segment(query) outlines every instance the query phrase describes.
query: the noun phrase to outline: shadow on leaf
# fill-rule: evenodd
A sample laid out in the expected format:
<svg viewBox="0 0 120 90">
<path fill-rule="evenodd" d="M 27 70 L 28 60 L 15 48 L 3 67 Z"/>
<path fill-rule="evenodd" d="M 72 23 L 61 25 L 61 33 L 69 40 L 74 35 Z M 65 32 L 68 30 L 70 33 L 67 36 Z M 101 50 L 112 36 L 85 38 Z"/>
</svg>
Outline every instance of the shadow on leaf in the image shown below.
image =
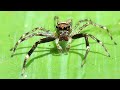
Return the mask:
<svg viewBox="0 0 120 90">
<path fill-rule="evenodd" d="M 41 47 L 36 47 L 41 49 L 37 51 L 34 51 L 35 53 L 38 52 L 36 53 L 41 52 L 48 52 L 41 55 L 39 55 L 33 58 L 26 64 L 26 68 L 36 59 L 46 56 L 50 54 L 52 54 L 54 56 L 60 56 L 60 55 L 57 48 L 56 47 L 52 48 L 47 48 L 43 47 L 45 48 Z M 80 53 L 79 54 L 79 50 L 84 51 L 86 51 L 86 49 L 72 49 L 72 47 L 76 47 L 80 45 L 84 44 L 86 43 L 83 43 L 79 44 L 71 46 L 71 50 L 70 48 L 69 53 L 78 54 L 81 58 L 83 61 L 84 55 Z M 104 56 L 108 56 L 99 52 L 91 51 L 88 52 L 91 53 L 96 53 Z M 23 52 L 25 53 L 17 53 L 12 56 L 14 56 L 22 54 L 26 54 L 28 52 Z M 29 47 L 21 47 L 17 49 L 18 51 L 18 49 L 31 48 L 31 46 L 27 46 Z M 92 42 L 92 44 L 96 43 L 97 42 Z M 64 53 L 64 52 L 63 51 L 63 53 Z"/>
</svg>

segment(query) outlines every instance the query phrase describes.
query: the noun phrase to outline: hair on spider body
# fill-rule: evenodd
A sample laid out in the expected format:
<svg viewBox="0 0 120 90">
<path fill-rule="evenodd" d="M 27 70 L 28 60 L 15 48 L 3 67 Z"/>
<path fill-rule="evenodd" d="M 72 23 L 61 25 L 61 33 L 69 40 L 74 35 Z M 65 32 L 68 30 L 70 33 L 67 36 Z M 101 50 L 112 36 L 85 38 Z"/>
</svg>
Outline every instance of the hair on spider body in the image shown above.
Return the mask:
<svg viewBox="0 0 120 90">
<path fill-rule="evenodd" d="M 59 18 L 60 17 L 56 16 L 54 18 L 54 24 L 56 31 L 57 32 L 53 33 L 49 31 L 44 28 L 41 27 L 41 28 L 38 27 L 34 29 L 30 32 L 28 32 L 22 35 L 15 45 L 11 50 L 12 52 L 13 50 L 13 52 L 12 56 L 13 55 L 18 45 L 24 41 L 35 36 L 43 36 L 45 37 L 41 39 L 36 42 L 35 43 L 29 51 L 26 56 L 24 60 L 22 70 L 22 74 L 20 75 L 23 75 L 25 71 L 26 66 L 26 62 L 30 57 L 39 44 L 45 43 L 53 41 L 55 41 L 58 51 L 62 52 L 62 48 L 59 42 L 60 41 L 67 41 L 66 47 L 65 47 L 67 51 L 70 49 L 70 45 L 72 41 L 72 39 L 76 39 L 83 38 L 85 39 L 86 47 L 86 52 L 84 58 L 81 65 L 82 68 L 86 61 L 86 58 L 90 49 L 89 42 L 88 38 L 91 38 L 101 45 L 104 49 L 108 56 L 110 56 L 110 55 L 103 42 L 102 42 L 94 36 L 90 34 L 81 33 L 81 31 L 85 28 L 90 25 L 100 28 L 104 30 L 106 30 L 109 35 L 110 39 L 113 40 L 113 39 L 112 35 L 107 27 L 94 23 L 93 21 L 89 19 L 79 20 L 77 24 L 76 23 L 75 27 L 72 27 L 72 21 L 73 20 L 69 19 L 65 22 L 61 22 L 60 23 Z M 78 29 L 77 28 L 81 23 L 85 23 L 83 22 L 87 22 L 80 27 L 77 33 L 72 34 L 72 30 Z M 37 33 L 34 32 L 36 31 L 39 30 L 39 32 Z M 114 44 L 116 45 L 117 44 L 114 40 Z"/>
</svg>

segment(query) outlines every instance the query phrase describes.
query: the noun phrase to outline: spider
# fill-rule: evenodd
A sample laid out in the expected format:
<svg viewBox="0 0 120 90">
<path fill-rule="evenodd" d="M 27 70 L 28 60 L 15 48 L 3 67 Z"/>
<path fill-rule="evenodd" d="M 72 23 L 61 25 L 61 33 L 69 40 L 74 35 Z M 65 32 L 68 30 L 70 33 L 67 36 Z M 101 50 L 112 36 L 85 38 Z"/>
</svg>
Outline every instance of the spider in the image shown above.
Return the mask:
<svg viewBox="0 0 120 90">
<path fill-rule="evenodd" d="M 94 23 L 92 20 L 88 19 L 81 20 L 76 24 L 74 28 L 72 28 L 72 19 L 69 19 L 64 22 L 60 22 L 58 16 L 55 16 L 54 19 L 54 26 L 56 30 L 56 32 L 54 33 L 50 32 L 50 30 L 45 30 L 47 29 L 40 27 L 42 28 L 38 27 L 33 29 L 33 30 L 22 35 L 18 41 L 12 49 L 11 47 L 11 51 L 13 51 L 12 55 L 10 56 L 13 56 L 16 49 L 19 44 L 24 41 L 35 36 L 43 36 L 46 38 L 43 38 L 36 42 L 35 43 L 29 51 L 25 57 L 22 69 L 22 74 L 20 75 L 23 75 L 25 71 L 26 66 L 26 62 L 30 57 L 31 55 L 39 44 L 45 43 L 53 41 L 55 41 L 57 48 L 60 53 L 62 53 L 62 48 L 59 43 L 59 41 L 67 41 L 66 48 L 66 49 L 68 52 L 70 48 L 70 44 L 74 38 L 75 39 L 84 38 L 86 43 L 86 52 L 84 57 L 82 61 L 81 68 L 85 64 L 87 55 L 90 50 L 88 38 L 90 37 L 91 38 L 101 45 L 104 49 L 106 52 L 108 56 L 109 57 L 110 57 L 110 53 L 109 55 L 108 51 L 102 42 L 94 36 L 90 34 L 85 33 L 81 33 L 82 30 L 84 30 L 84 28 L 90 25 L 92 25 L 96 27 L 102 28 L 102 30 L 106 30 L 109 35 L 112 41 L 113 39 L 113 38 L 107 27 Z M 86 23 L 82 25 L 79 29 L 78 33 L 72 34 L 71 32 L 77 28 L 81 23 L 82 23 L 84 22 Z M 114 42 L 115 45 L 118 45 L 116 44 L 118 43 Z M 40 31 L 36 33 L 35 32 L 35 31 Z"/>
</svg>

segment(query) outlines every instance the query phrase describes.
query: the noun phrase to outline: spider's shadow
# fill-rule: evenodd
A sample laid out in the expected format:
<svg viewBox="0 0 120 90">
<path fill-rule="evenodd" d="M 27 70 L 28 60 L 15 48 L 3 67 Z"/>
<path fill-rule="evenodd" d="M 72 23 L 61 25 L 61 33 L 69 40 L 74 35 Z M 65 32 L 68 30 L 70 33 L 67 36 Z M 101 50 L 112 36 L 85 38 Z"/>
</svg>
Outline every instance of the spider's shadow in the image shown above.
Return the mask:
<svg viewBox="0 0 120 90">
<path fill-rule="evenodd" d="M 39 55 L 33 58 L 26 64 L 26 68 L 36 59 L 46 56 L 50 54 L 54 55 L 55 56 L 60 56 L 60 52 L 59 54 L 58 50 L 54 44 L 54 47 L 52 48 L 47 48 L 43 49 L 43 47 L 36 47 L 41 49 L 37 51 L 36 50 L 33 52 L 48 52 L 46 53 L 45 53 L 41 55 Z M 76 44 L 78 45 L 71 46 L 71 50 L 70 48 L 69 53 L 71 53 L 79 55 L 83 61 L 84 55 L 79 52 L 79 50 L 84 51 L 86 51 L 86 49 L 72 49 L 72 46 L 73 47 L 77 47 L 77 46 L 85 44 L 86 43 L 82 43 L 80 44 Z M 108 56 L 99 52 L 91 51 L 88 53 L 95 53 L 100 54 L 106 56 Z M 31 48 L 31 46 L 27 46 L 29 47 L 21 47 L 16 49 L 16 50 L 28 48 Z M 26 54 L 28 52 L 23 52 L 25 53 L 18 53 L 14 54 L 14 56 L 22 54 Z M 64 45 L 63 44 L 63 53 L 65 54 L 64 50 L 65 52 L 64 48 L 65 49 Z M 97 42 L 94 42 L 91 44 L 95 43 Z"/>
<path fill-rule="evenodd" d="M 36 47 L 40 49 L 41 50 L 37 50 L 33 51 L 36 53 L 37 51 L 37 53 L 42 52 L 47 52 L 41 55 L 39 55 L 29 60 L 27 64 L 26 63 L 26 68 L 36 59 L 41 58 L 50 54 L 52 54 L 54 56 L 60 56 L 61 55 L 58 50 L 57 47 L 49 48 L 47 48 L 43 49 L 43 47 Z M 76 52 L 77 48 L 76 50 L 70 50 L 69 53 L 73 53 L 79 55 L 81 58 L 82 60 L 84 57 L 84 55 L 80 53 Z M 17 53 L 12 56 L 14 56 L 28 53 L 26 52 L 22 52 L 24 53 Z M 30 46 L 26 47 L 21 47 L 15 50 L 21 49 L 28 48 L 32 47 Z M 67 55 L 64 49 L 64 46 L 63 49 L 63 54 Z M 79 50 L 83 50 L 81 49 L 79 49 Z"/>
<path fill-rule="evenodd" d="M 48 52 L 41 55 L 39 55 L 33 58 L 26 64 L 26 68 L 36 59 L 46 56 L 50 54 L 54 55 L 55 56 L 60 56 L 60 54 L 55 46 L 54 48 L 50 48 L 47 50 L 45 51 L 49 51 Z M 78 54 L 83 60 L 84 55 L 75 51 L 69 51 L 69 53 L 71 53 Z M 45 50 L 40 51 L 43 52 Z M 38 52 L 39 52 L 39 51 L 38 50 Z M 63 51 L 63 53 L 64 53 L 64 52 Z M 66 55 L 67 55 L 67 54 L 66 53 Z"/>
</svg>

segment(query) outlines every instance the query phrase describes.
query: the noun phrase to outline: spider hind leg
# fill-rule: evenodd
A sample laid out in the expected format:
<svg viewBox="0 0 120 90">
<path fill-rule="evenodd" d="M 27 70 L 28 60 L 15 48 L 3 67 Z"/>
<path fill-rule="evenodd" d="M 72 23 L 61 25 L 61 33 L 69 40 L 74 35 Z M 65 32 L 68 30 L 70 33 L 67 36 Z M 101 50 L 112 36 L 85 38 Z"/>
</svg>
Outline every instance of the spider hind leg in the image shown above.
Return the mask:
<svg viewBox="0 0 120 90">
<path fill-rule="evenodd" d="M 103 29 L 101 30 L 106 30 L 110 38 L 114 43 L 116 46 L 117 44 L 113 39 L 112 35 L 107 27 L 105 27 L 105 26 L 94 23 L 91 19 L 83 19 L 85 20 L 80 20 L 75 26 L 75 30 L 80 24 L 81 23 L 86 22 L 86 24 L 85 24 L 81 27 L 79 28 L 79 32 L 85 28 L 86 27 L 90 25 L 92 25 L 96 27 Z"/>
<path fill-rule="evenodd" d="M 103 42 L 102 42 L 98 39 L 92 35 L 90 34 L 87 35 L 93 39 L 94 40 L 98 42 L 96 43 L 98 43 L 103 47 L 105 51 L 108 55 L 109 58 L 110 56 L 110 55 L 106 47 L 105 47 Z"/>
<path fill-rule="evenodd" d="M 10 49 L 10 51 L 15 51 L 15 50 L 18 45 L 18 43 L 19 45 L 23 38 L 24 38 L 31 33 L 35 32 L 36 30 L 40 30 L 40 28 L 38 26 L 36 29 L 35 27 L 32 31 L 28 32 L 27 32 L 21 36 L 13 48 Z"/>
<path fill-rule="evenodd" d="M 23 34 L 17 42 L 14 47 L 9 50 L 14 52 L 12 54 L 11 56 L 12 58 L 14 54 L 18 45 L 24 41 L 28 39 L 33 37 L 34 36 L 44 36 L 43 34 L 39 32 L 40 33 L 34 33 L 30 34 L 30 32 L 26 32 L 28 33 Z M 47 34 L 48 30 L 47 32 L 46 29 L 42 28 L 38 28 L 40 27 L 33 29 L 32 32 L 36 32 L 34 31 L 39 30 L 46 31 L 46 35 L 45 36 L 50 36 L 48 35 Z"/>
</svg>

